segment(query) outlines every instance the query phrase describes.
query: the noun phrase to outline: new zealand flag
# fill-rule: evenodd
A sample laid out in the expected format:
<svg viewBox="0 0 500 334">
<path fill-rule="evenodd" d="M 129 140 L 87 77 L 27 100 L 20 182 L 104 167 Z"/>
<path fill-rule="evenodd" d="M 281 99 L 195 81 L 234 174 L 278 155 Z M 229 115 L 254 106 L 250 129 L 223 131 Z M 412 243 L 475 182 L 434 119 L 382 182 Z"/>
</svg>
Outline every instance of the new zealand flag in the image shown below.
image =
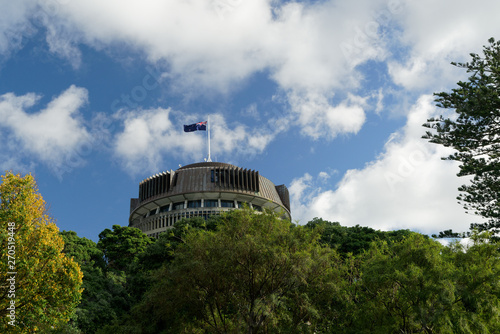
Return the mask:
<svg viewBox="0 0 500 334">
<path fill-rule="evenodd" d="M 191 132 L 200 130 L 205 131 L 206 131 L 207 123 L 207 121 L 203 121 L 205 122 L 200 122 L 188 125 L 184 125 L 184 132 Z"/>
</svg>

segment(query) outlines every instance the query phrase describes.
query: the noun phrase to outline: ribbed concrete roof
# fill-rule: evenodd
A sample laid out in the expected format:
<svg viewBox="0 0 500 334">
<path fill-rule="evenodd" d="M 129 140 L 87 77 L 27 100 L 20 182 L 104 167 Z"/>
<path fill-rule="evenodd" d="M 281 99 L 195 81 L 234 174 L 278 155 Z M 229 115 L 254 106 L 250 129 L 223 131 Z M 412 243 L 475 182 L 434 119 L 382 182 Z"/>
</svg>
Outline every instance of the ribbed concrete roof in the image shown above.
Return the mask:
<svg viewBox="0 0 500 334">
<path fill-rule="evenodd" d="M 233 199 L 257 203 L 262 206 L 281 207 L 290 212 L 288 193 L 284 185 L 276 187 L 270 180 L 260 175 L 258 171 L 241 168 L 228 163 L 214 162 L 201 162 L 180 167 L 175 171 L 167 171 L 156 174 L 142 181 L 139 186 L 139 197 L 131 200 L 131 220 L 143 214 L 154 207 L 185 200 L 191 200 L 199 198 L 210 198 Z"/>
</svg>

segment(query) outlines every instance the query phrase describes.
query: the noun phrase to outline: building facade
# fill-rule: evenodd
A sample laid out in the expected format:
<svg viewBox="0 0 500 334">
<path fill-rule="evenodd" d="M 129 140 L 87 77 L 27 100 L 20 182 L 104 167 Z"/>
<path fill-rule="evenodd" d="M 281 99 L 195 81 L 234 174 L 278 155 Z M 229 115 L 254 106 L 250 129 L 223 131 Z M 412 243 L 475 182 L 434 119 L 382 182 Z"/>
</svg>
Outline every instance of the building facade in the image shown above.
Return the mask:
<svg viewBox="0 0 500 334">
<path fill-rule="evenodd" d="M 175 222 L 183 218 L 189 218 L 197 216 L 205 218 L 226 211 L 242 208 L 245 204 L 251 208 L 259 211 L 265 208 L 277 212 L 287 219 L 291 219 L 289 195 L 287 187 L 283 185 L 276 186 L 268 179 L 260 175 L 258 171 L 244 169 L 230 164 L 215 162 L 206 162 L 187 165 L 173 171 L 166 171 L 152 176 L 142 181 L 139 186 L 139 197 L 131 199 L 129 225 L 140 229 L 149 236 L 156 237 L 162 232 L 173 226 Z"/>
</svg>

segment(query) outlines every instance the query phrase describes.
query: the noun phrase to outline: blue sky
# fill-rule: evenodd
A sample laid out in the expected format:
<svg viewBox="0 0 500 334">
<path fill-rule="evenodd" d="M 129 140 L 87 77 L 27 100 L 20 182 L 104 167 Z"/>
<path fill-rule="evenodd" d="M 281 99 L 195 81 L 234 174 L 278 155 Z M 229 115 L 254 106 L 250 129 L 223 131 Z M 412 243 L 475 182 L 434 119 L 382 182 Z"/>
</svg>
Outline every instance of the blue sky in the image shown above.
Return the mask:
<svg viewBox="0 0 500 334">
<path fill-rule="evenodd" d="M 451 112 L 434 107 L 432 93 L 452 89 L 458 80 L 466 80 L 466 73 L 450 65 L 450 61 L 467 61 L 470 52 L 480 53 L 490 37 L 500 38 L 500 2 L 489 0 L 476 1 L 472 7 L 468 1 L 402 0 L 312 1 L 226 0 L 158 1 L 0 0 L 0 169 L 33 174 L 60 230 L 74 230 L 81 236 L 98 241 L 98 233 L 114 224 L 127 225 L 130 197 L 137 197 L 139 181 L 153 174 L 203 160 L 207 155 L 206 132 L 182 133 L 183 125 L 206 120 L 210 113 L 212 136 L 212 159 L 257 170 L 276 184 L 286 184 L 290 191 L 293 219 L 303 224 L 316 216 L 350 226 L 357 224 L 385 230 L 406 228 L 424 233 L 434 233 L 451 228 L 461 232 L 480 219 L 465 213 L 455 200 L 458 186 L 468 180 L 456 178 L 457 164 L 439 159 L 451 151 L 421 140 L 425 129 L 421 126 L 428 117 Z"/>
</svg>

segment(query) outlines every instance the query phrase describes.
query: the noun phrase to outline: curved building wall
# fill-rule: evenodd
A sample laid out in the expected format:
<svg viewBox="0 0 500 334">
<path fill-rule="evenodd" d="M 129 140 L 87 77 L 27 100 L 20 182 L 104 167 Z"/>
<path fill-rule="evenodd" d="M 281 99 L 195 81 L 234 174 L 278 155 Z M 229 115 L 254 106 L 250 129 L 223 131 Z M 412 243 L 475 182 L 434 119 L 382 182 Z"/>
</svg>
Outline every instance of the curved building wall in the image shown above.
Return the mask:
<svg viewBox="0 0 500 334">
<path fill-rule="evenodd" d="M 245 203 L 251 208 L 258 210 L 266 208 L 282 214 L 287 218 L 291 219 L 288 190 L 285 185 L 276 186 L 268 179 L 260 175 L 258 171 L 240 168 L 229 164 L 213 162 L 206 162 L 193 164 L 182 167 L 175 171 L 168 171 L 157 174 L 142 181 L 139 186 L 139 197 L 131 199 L 129 226 L 138 228 L 148 235 L 157 237 L 160 233 L 173 226 L 177 220 L 199 216 L 206 218 L 212 215 L 242 207 Z"/>
</svg>

